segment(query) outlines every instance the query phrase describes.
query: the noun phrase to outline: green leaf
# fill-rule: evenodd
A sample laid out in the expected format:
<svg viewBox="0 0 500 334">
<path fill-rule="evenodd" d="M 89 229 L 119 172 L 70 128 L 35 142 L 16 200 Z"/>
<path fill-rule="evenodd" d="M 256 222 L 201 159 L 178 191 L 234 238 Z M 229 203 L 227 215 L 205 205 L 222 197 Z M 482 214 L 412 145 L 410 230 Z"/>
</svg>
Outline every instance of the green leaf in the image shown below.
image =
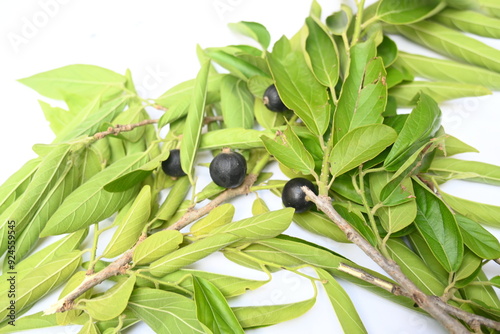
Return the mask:
<svg viewBox="0 0 500 334">
<path fill-rule="evenodd" d="M 128 250 L 130 248 L 136 243 L 150 215 L 151 209 L 151 189 L 149 185 L 145 185 L 135 199 L 130 207 L 120 220 L 115 222 L 118 227 L 108 243 L 102 255 L 104 258 L 112 258 L 117 256 Z"/>
<path fill-rule="evenodd" d="M 183 137 L 180 150 L 181 158 L 181 164 L 182 168 L 188 175 L 192 184 L 194 184 L 193 174 L 193 168 L 198 147 L 200 146 L 201 129 L 203 125 L 204 111 L 206 103 L 208 73 L 210 68 L 210 62 L 206 61 L 202 66 L 197 76 L 190 103 L 189 111 L 183 133 Z"/>
<path fill-rule="evenodd" d="M 487 285 L 481 284 L 473 285 L 475 284 L 468 284 L 462 291 L 467 299 L 482 305 L 481 310 L 488 312 L 489 308 L 492 312 L 495 308 L 500 310 L 500 301 L 497 295 L 496 291 L 494 291 L 493 287 Z M 473 282 L 488 282 L 488 279 L 483 271 L 481 270 Z"/>
<path fill-rule="evenodd" d="M 368 225 L 363 214 L 359 209 L 354 207 L 350 204 L 345 205 L 345 206 L 340 203 L 337 203 L 332 205 L 338 213 L 344 218 L 367 240 L 373 245 L 375 246 L 377 242 L 375 235 L 371 228 Z M 367 200 L 369 201 L 369 197 Z"/>
<path fill-rule="evenodd" d="M 448 8 L 435 15 L 432 19 L 451 28 L 486 37 L 500 39 L 500 19 L 495 18 L 470 10 L 459 10 Z"/>
<path fill-rule="evenodd" d="M 112 71 L 98 66 L 78 64 L 76 65 L 70 65 L 44 72 L 20 80 L 18 81 L 37 91 L 39 93 L 47 97 L 58 100 L 69 100 L 73 95 L 77 96 L 92 97 L 102 93 L 104 97 L 113 96 L 124 90 L 126 78 L 123 76 Z"/>
<path fill-rule="evenodd" d="M 195 262 L 241 239 L 240 237 L 229 234 L 215 234 L 195 242 L 168 254 L 150 264 L 149 269 L 154 276 L 162 276 Z"/>
<path fill-rule="evenodd" d="M 246 80 L 252 77 L 257 75 L 262 76 L 269 76 L 266 72 L 251 62 L 248 61 L 242 57 L 228 53 L 222 50 L 215 48 L 216 49 L 205 50 L 208 56 L 214 61 L 223 67 L 230 71 L 230 73 L 241 79 Z"/>
<path fill-rule="evenodd" d="M 373 124 L 356 128 L 345 135 L 334 147 L 331 153 L 330 160 L 331 167 L 330 168 L 331 172 L 334 177 L 344 173 L 375 157 L 396 140 L 397 134 L 391 127 L 381 124 Z"/>
<path fill-rule="evenodd" d="M 148 264 L 177 249 L 183 240 L 183 235 L 179 231 L 173 230 L 165 230 L 153 234 L 137 246 L 133 255 L 133 262 L 137 265 Z"/>
<path fill-rule="evenodd" d="M 11 326 L 10 324 L 6 324 L 0 328 L 0 333 L 3 334 L 12 333 L 16 333 L 27 330 L 39 330 L 43 328 L 54 327 L 58 326 L 56 319 L 56 314 L 46 315 L 41 310 L 40 312 L 21 317 L 15 321 L 15 327 Z"/>
<path fill-rule="evenodd" d="M 398 264 L 405 275 L 410 279 L 424 292 L 428 294 L 440 296 L 444 292 L 445 286 L 435 275 L 432 269 L 430 268 L 414 253 L 401 241 L 390 238 L 387 243 L 387 249 L 394 261 Z"/>
<path fill-rule="evenodd" d="M 222 293 L 211 282 L 200 277 L 193 276 L 194 298 L 197 312 L 196 312 L 198 320 L 210 329 L 214 334 L 231 333 L 244 333 L 242 328 L 233 312 L 227 303 Z"/>
<path fill-rule="evenodd" d="M 313 158 L 299 138 L 293 131 L 289 125 L 283 132 L 279 131 L 278 130 L 275 141 L 264 135 L 261 138 L 268 152 L 276 158 L 281 163 L 289 168 L 307 175 L 314 173 L 315 164 Z"/>
<path fill-rule="evenodd" d="M 262 131 L 251 129 L 243 129 L 234 128 L 230 129 L 224 129 L 212 131 L 205 133 L 201 136 L 200 150 L 212 150 L 226 147 L 230 147 L 233 149 L 240 149 L 261 148 L 264 146 L 260 136 L 265 135 L 271 137 L 273 136 L 273 132 L 267 131 Z"/>
<path fill-rule="evenodd" d="M 477 272 L 478 268 L 482 267 L 482 262 L 481 258 L 476 255 L 472 252 L 468 250 L 465 250 L 463 259 L 462 263 L 460 267 L 457 271 L 454 279 L 458 281 L 467 279 L 474 275 Z"/>
<path fill-rule="evenodd" d="M 221 106 L 223 119 L 227 128 L 239 128 L 252 129 L 254 124 L 253 108 L 254 98 L 250 91 L 248 89 L 246 82 L 233 76 L 229 75 L 222 80 L 221 89 Z"/>
<path fill-rule="evenodd" d="M 349 242 L 346 237 L 342 230 L 325 215 L 321 213 L 312 211 L 306 211 L 306 212 L 294 214 L 293 220 L 296 224 L 309 231 L 318 235 L 322 236 L 327 237 L 338 242 Z"/>
<path fill-rule="evenodd" d="M 221 233 L 234 235 L 248 242 L 249 241 L 260 240 L 275 237 L 287 229 L 292 221 L 294 210 L 293 208 L 286 208 L 280 210 L 272 211 L 256 216 L 221 226 L 217 227 L 211 232 L 214 236 Z"/>
<path fill-rule="evenodd" d="M 500 186 L 500 167 L 495 165 L 474 161 L 469 161 L 450 158 L 437 158 L 432 161 L 429 171 L 432 172 L 437 172 L 441 178 L 448 180 L 455 179 L 464 179 L 468 181 L 480 182 L 483 183 Z"/>
<path fill-rule="evenodd" d="M 497 276 L 493 277 L 490 281 L 495 287 L 500 288 L 500 276 Z"/>
<path fill-rule="evenodd" d="M 103 170 L 97 174 L 70 194 L 52 216 L 49 220 L 41 235 L 42 236 L 54 235 L 71 232 L 84 228 L 100 221 L 110 216 L 124 205 L 131 200 L 135 192 L 134 188 L 128 190 L 124 192 L 114 193 L 107 192 L 103 188 L 107 183 L 143 162 L 144 156 L 141 152 L 123 158 Z"/>
<path fill-rule="evenodd" d="M 438 81 L 451 82 L 449 81 L 472 85 L 479 85 L 487 87 L 494 90 L 500 90 L 500 74 L 480 67 L 465 64 L 450 60 L 433 58 L 415 54 L 400 52 L 396 61 L 396 66 L 402 67 L 408 70 L 415 76 L 422 77 Z"/>
<path fill-rule="evenodd" d="M 286 119 L 284 115 L 289 112 L 284 112 L 282 113 L 278 112 L 274 112 L 270 110 L 265 106 L 261 97 L 256 97 L 254 101 L 254 114 L 258 124 L 262 126 L 263 128 L 268 129 L 274 129 L 283 125 L 286 123 Z"/>
<path fill-rule="evenodd" d="M 54 259 L 23 275 L 17 275 L 16 305 L 16 311 L 20 313 L 22 310 L 27 309 L 37 301 L 64 282 L 72 275 L 80 265 L 81 261 L 81 251 L 77 250 L 63 255 Z M 9 311 L 7 308 L 11 303 L 6 297 L 1 301 L 0 321 L 4 321 Z M 3 296 L 7 296 L 7 292 L 9 289 L 8 284 L 0 285 L 0 290 L 3 294 Z M 5 283 L 9 283 L 7 280 Z"/>
<path fill-rule="evenodd" d="M 429 96 L 438 103 L 441 103 L 445 101 L 465 97 L 473 97 L 477 96 L 490 95 L 491 91 L 487 88 L 483 86 L 452 82 L 440 82 L 418 81 L 412 81 L 414 82 L 404 83 L 391 88 L 390 93 L 396 100 L 399 106 L 414 106 L 419 93 L 423 93 Z"/>
<path fill-rule="evenodd" d="M 84 309 L 93 319 L 103 321 L 112 319 L 120 315 L 126 308 L 130 296 L 133 290 L 136 280 L 136 276 L 133 275 L 117 283 L 102 295 L 98 297 L 90 299 L 82 299 L 81 301 L 85 302 Z"/>
<path fill-rule="evenodd" d="M 474 221 L 484 224 L 493 226 L 498 227 L 500 226 L 500 207 L 488 204 L 475 202 L 470 200 L 464 199 L 451 195 L 439 190 L 440 195 L 446 204 L 450 206 L 453 210 Z"/>
<path fill-rule="evenodd" d="M 285 105 L 296 113 L 310 130 L 317 135 L 323 135 L 328 127 L 330 118 L 330 107 L 328 103 L 328 95 L 325 87 L 319 83 L 309 68 L 303 54 L 299 51 L 291 49 L 290 41 L 286 37 L 282 37 L 274 46 L 272 54 L 268 54 L 268 62 L 280 97 Z"/>
<path fill-rule="evenodd" d="M 395 171 L 412 155 L 417 151 L 434 136 L 440 127 L 441 115 L 441 111 L 435 101 L 425 94 L 420 94 L 416 107 L 412 111 L 406 121 L 403 128 L 400 133 L 384 163 L 384 167 L 389 171 Z"/>
<path fill-rule="evenodd" d="M 67 125 L 71 123 L 71 120 L 75 117 L 77 113 L 73 110 L 67 110 L 57 107 L 53 107 L 49 104 L 40 100 L 38 101 L 43 112 L 46 120 L 50 123 L 50 126 L 52 130 L 56 135 L 62 131 Z"/>
<path fill-rule="evenodd" d="M 252 213 L 254 216 L 266 213 L 270 211 L 265 201 L 261 198 L 256 198 L 252 206 Z"/>
<path fill-rule="evenodd" d="M 450 57 L 459 60 L 498 72 L 500 72 L 500 51 L 478 40 L 434 22 L 427 21 L 421 22 L 406 26 L 391 26 L 394 31 L 419 44 L 424 45 L 432 50 Z"/>
<path fill-rule="evenodd" d="M 429 247 L 427 243 L 422 236 L 418 230 L 416 230 L 408 235 L 408 239 L 413 250 L 422 260 L 426 264 L 428 268 L 432 268 L 434 275 L 443 285 L 449 285 L 450 274 L 440 263 L 437 259 L 433 251 Z"/>
<path fill-rule="evenodd" d="M 500 258 L 500 243 L 497 238 L 479 224 L 476 222 L 462 215 L 456 214 L 455 217 L 461 232 L 465 245 L 473 252 L 480 257 L 486 259 L 495 259 Z"/>
<path fill-rule="evenodd" d="M 236 32 L 240 33 L 253 39 L 259 43 L 265 51 L 269 46 L 271 38 L 269 33 L 266 28 L 266 27 L 259 23 L 253 22 L 243 21 L 235 23 L 229 23 L 228 25 L 230 29 Z"/>
<path fill-rule="evenodd" d="M 436 152 L 436 156 L 451 156 L 462 153 L 466 153 L 473 152 L 478 153 L 479 151 L 473 147 L 469 145 L 450 135 L 446 135 L 444 139 L 443 147 Z"/>
<path fill-rule="evenodd" d="M 211 234 L 213 230 L 221 226 L 226 225 L 232 221 L 235 211 L 235 207 L 229 203 L 225 203 L 211 210 L 209 214 L 204 218 L 198 221 L 191 227 L 190 231 L 194 236 L 198 237 L 204 235 Z"/>
<path fill-rule="evenodd" d="M 268 326 L 296 318 L 302 315 L 312 308 L 316 301 L 315 297 L 307 300 L 299 302 L 287 304 L 269 305 L 261 306 L 233 307 L 233 311 L 242 327 L 246 329 Z"/>
<path fill-rule="evenodd" d="M 417 214 L 417 205 L 415 199 L 411 199 L 408 201 L 398 205 L 381 207 L 377 211 L 377 215 L 380 219 L 383 229 L 391 234 L 403 229 L 413 222 Z M 381 200 L 381 193 L 390 181 L 392 177 L 392 173 L 380 172 L 378 173 L 371 173 L 369 179 L 372 198 L 374 203 L 379 203 Z M 404 183 L 409 187 L 411 187 L 413 194 L 413 188 L 411 184 L 411 179 Z"/>
<path fill-rule="evenodd" d="M 377 9 L 377 15 L 384 22 L 392 24 L 407 24 L 417 22 L 434 15 L 440 11 L 446 6 L 446 2 L 442 0 L 425 0 L 417 2 L 413 1 L 383 0 L 381 0 Z"/>
<path fill-rule="evenodd" d="M 190 182 L 188 177 L 181 177 L 177 179 L 166 198 L 156 213 L 155 218 L 167 221 L 171 219 L 176 212 L 188 193 L 191 186 Z"/>
<path fill-rule="evenodd" d="M 417 182 L 413 182 L 417 205 L 417 215 L 415 220 L 415 224 L 430 248 L 435 254 L 437 259 L 448 272 L 453 272 L 459 269 L 462 261 L 464 249 L 463 246 L 463 240 L 455 218 L 453 214 L 443 202 L 436 196 Z"/>
<path fill-rule="evenodd" d="M 181 333 L 185 334 L 194 333 L 206 334 L 201 324 L 196 317 L 196 307 L 194 301 L 181 295 L 175 293 L 154 289 L 144 288 L 134 289 L 129 301 L 128 307 L 156 333 L 161 334 L 176 334 Z"/>
<path fill-rule="evenodd" d="M 349 65 L 348 75 L 342 88 L 334 117 L 335 137 L 336 143 L 350 131 L 358 127 L 378 123 L 382 123 L 383 119 L 381 115 L 385 108 L 387 101 L 387 87 L 385 83 L 386 72 L 383 64 L 381 58 L 375 58 L 376 54 L 375 43 L 371 40 L 363 43 L 359 43 L 354 46 L 351 51 L 351 59 Z"/>
<path fill-rule="evenodd" d="M 335 12 L 331 15 L 326 18 L 326 23 L 328 27 L 332 34 L 341 36 L 345 32 L 346 32 L 350 25 L 353 15 L 351 7 L 345 4 L 341 4 L 341 11 Z"/>
<path fill-rule="evenodd" d="M 326 291 L 330 301 L 333 307 L 344 332 L 345 333 L 368 333 L 364 326 L 362 321 L 358 314 L 354 305 L 346 292 L 338 282 L 334 278 L 334 277 L 324 270 L 319 268 L 315 268 L 319 278 L 324 281 L 323 286 Z"/>
<path fill-rule="evenodd" d="M 309 31 L 305 47 L 311 63 L 311 68 L 317 80 L 323 85 L 332 89 L 334 88 L 339 78 L 339 65 L 338 52 L 334 40 L 325 30 L 321 24 L 315 19 L 309 16 L 305 21 Z"/>
<path fill-rule="evenodd" d="M 91 320 L 87 321 L 78 333 L 79 334 L 100 334 L 100 333 L 97 327 L 93 321 Z"/>
</svg>

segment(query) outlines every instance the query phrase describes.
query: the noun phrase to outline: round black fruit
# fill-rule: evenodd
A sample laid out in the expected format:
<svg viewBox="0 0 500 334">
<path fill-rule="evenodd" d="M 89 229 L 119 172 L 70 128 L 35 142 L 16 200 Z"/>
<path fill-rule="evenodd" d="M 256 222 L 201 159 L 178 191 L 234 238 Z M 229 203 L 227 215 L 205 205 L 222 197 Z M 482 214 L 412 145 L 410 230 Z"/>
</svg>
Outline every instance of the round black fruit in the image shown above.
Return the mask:
<svg viewBox="0 0 500 334">
<path fill-rule="evenodd" d="M 214 183 L 225 188 L 236 188 L 242 184 L 246 175 L 247 167 L 246 160 L 241 154 L 234 152 L 230 152 L 229 150 L 225 149 L 212 160 L 209 169 L 210 175 Z"/>
<path fill-rule="evenodd" d="M 274 84 L 273 84 L 267 88 L 264 94 L 263 98 L 263 102 L 266 107 L 270 110 L 276 112 L 282 112 L 288 110 L 288 109 L 284 104 L 282 101 Z"/>
<path fill-rule="evenodd" d="M 308 210 L 313 206 L 313 202 L 305 200 L 306 195 L 301 187 L 305 186 L 310 189 L 317 195 L 318 193 L 316 188 L 312 182 L 304 178 L 295 178 L 288 181 L 285 185 L 282 192 L 282 201 L 285 207 L 290 207 L 295 208 L 295 212 L 298 213 L 304 212 Z"/>
<path fill-rule="evenodd" d="M 179 149 L 174 149 L 170 151 L 170 155 L 169 156 L 166 160 L 162 162 L 162 168 L 165 173 L 166 174 L 170 176 L 177 177 L 185 176 L 187 174 L 181 169 L 180 153 Z"/>
</svg>

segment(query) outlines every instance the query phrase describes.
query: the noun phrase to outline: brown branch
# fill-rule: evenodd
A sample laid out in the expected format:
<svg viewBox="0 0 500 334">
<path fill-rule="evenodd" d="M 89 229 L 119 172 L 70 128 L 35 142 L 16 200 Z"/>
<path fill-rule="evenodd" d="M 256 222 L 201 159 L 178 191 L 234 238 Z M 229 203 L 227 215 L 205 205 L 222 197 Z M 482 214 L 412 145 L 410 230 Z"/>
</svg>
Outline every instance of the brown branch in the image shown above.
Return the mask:
<svg viewBox="0 0 500 334">
<path fill-rule="evenodd" d="M 322 211 L 344 232 L 348 239 L 355 244 L 397 282 L 406 293 L 424 310 L 438 321 L 451 333 L 457 333 L 468 334 L 469 332 L 459 321 L 452 317 L 436 304 L 434 298 L 425 294 L 409 279 L 404 275 L 397 263 L 390 259 L 385 258 L 382 254 L 365 239 L 335 210 L 331 204 L 331 199 L 327 196 L 317 196 L 308 188 L 304 186 L 302 189 L 310 200 Z"/>
<path fill-rule="evenodd" d="M 483 325 L 496 330 L 500 330 L 500 322 L 478 315 L 470 313 L 466 311 L 448 304 L 440 298 L 436 296 L 429 296 L 439 308 L 440 307 L 443 311 L 460 319 L 467 323 L 472 328 L 477 328 Z M 404 290 L 400 286 L 374 276 L 361 269 L 353 267 L 343 263 L 341 263 L 337 269 L 352 276 L 356 277 L 364 281 L 372 284 L 385 290 L 390 292 L 396 296 L 404 296 L 412 299 L 412 295 Z"/>
<path fill-rule="evenodd" d="M 132 261 L 135 248 L 148 237 L 142 235 L 134 246 L 100 272 L 86 276 L 83 282 L 76 288 L 56 303 L 43 312 L 45 315 L 60 312 L 64 312 L 72 309 L 75 299 L 93 287 L 101 283 L 110 277 L 125 273 L 129 267 L 129 263 Z M 165 229 L 170 230 L 180 230 L 194 221 L 200 218 L 222 203 L 239 195 L 248 194 L 251 186 L 257 179 L 257 174 L 250 173 L 246 178 L 243 184 L 236 188 L 232 189 L 228 189 L 204 206 L 198 209 L 192 210 L 185 213 L 182 218 L 172 225 Z"/>
<path fill-rule="evenodd" d="M 137 123 L 124 125 L 117 125 L 114 127 L 110 127 L 105 131 L 94 134 L 94 138 L 98 140 L 103 138 L 109 135 L 117 135 L 122 132 L 125 132 L 130 131 L 138 127 L 146 125 L 158 123 L 159 119 L 148 119 Z"/>
<path fill-rule="evenodd" d="M 207 124 L 218 121 L 223 121 L 223 116 L 206 116 L 204 119 L 204 124 Z"/>
</svg>

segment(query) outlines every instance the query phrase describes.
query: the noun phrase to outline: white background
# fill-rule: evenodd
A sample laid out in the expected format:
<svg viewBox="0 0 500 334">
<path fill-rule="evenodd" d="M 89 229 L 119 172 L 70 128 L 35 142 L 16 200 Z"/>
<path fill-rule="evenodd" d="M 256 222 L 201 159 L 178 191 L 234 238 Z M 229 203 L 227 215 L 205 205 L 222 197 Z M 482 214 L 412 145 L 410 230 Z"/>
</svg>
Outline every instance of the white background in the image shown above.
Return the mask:
<svg viewBox="0 0 500 334">
<path fill-rule="evenodd" d="M 145 1 L 47 0 L 4 1 L 0 2 L 0 181 L 4 181 L 27 161 L 35 156 L 30 147 L 36 143 L 50 143 L 54 137 L 36 100 L 41 99 L 55 104 L 15 81 L 37 73 L 71 64 L 95 64 L 121 73 L 130 68 L 137 87 L 143 97 L 158 97 L 171 86 L 195 76 L 199 68 L 195 52 L 196 43 L 204 47 L 251 43 L 249 39 L 232 33 L 227 27 L 227 23 L 243 20 L 260 22 L 268 28 L 274 41 L 284 34 L 290 37 L 300 28 L 309 11 L 310 1 L 260 0 L 195 0 L 173 1 L 149 0 Z M 480 150 L 481 154 L 467 154 L 462 158 L 500 165 L 500 109 L 500 93 L 484 97 L 456 100 L 442 105 L 444 116 L 443 122 L 447 131 Z M 369 333 L 445 333 L 433 320 L 398 306 L 349 283 L 340 281 L 353 300 Z M 290 273 L 283 272 L 275 275 L 273 281 L 257 291 L 231 301 L 231 305 L 254 305 L 279 304 L 307 299 L 313 295 L 310 283 Z M 341 329 L 325 294 L 321 290 L 317 302 L 311 311 L 300 318 L 271 327 L 247 331 L 251 333 L 339 333 Z M 461 182 L 451 182 L 444 188 L 449 192 L 466 198 L 500 206 L 500 193 L 497 187 Z M 325 238 L 313 236 L 293 226 L 286 232 L 326 246 L 372 269 L 380 270 L 353 245 L 339 244 Z M 219 254 L 214 254 L 196 268 L 265 280 L 265 275 L 229 263 Z M 234 201 L 240 218 L 250 216 L 250 205 L 256 196 L 251 195 Z M 77 333 L 78 327 L 41 329 L 31 333 Z M 396 38 L 403 50 L 433 55 L 423 49 Z M 319 0 L 326 15 L 339 7 L 339 1 Z M 272 210 L 281 207 L 280 199 L 270 194 L 262 193 Z M 39 311 L 57 299 L 53 293 L 45 302 L 35 305 L 33 311 Z M 209 181 L 206 169 L 202 168 L 199 173 L 201 187 Z M 498 267 L 488 263 L 486 270 L 488 277 L 499 273 Z M 145 333 L 151 330 L 146 326 L 134 327 L 129 333 Z M 487 43 L 500 48 L 499 41 L 482 39 Z M 276 173 L 276 178 L 283 178 L 277 169 L 270 167 Z M 500 230 L 489 228 L 498 238 Z M 208 155 L 200 159 L 207 161 Z"/>
</svg>

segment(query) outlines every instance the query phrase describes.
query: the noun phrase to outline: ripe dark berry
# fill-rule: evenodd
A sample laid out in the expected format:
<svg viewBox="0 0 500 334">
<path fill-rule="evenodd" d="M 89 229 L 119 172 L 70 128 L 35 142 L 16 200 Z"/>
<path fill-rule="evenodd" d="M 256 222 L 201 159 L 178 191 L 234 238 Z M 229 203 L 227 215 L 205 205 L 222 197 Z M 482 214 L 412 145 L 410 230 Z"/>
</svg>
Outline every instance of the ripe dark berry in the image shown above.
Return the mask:
<svg viewBox="0 0 500 334">
<path fill-rule="evenodd" d="M 174 149 L 170 151 L 170 155 L 169 156 L 166 160 L 162 162 L 162 168 L 165 173 L 166 174 L 170 176 L 177 177 L 185 176 L 187 174 L 181 169 L 180 153 L 179 149 Z"/>
<path fill-rule="evenodd" d="M 273 84 L 267 88 L 264 94 L 263 98 L 263 102 L 266 107 L 270 110 L 276 112 L 282 112 L 288 110 L 288 109 L 284 104 L 282 101 L 274 84 Z"/>
<path fill-rule="evenodd" d="M 295 212 L 298 213 L 304 212 L 308 210 L 313 206 L 313 202 L 305 200 L 306 195 L 301 187 L 305 186 L 310 189 L 317 195 L 318 193 L 316 188 L 312 182 L 304 178 L 295 178 L 288 181 L 285 185 L 282 192 L 282 201 L 285 207 L 290 207 L 295 208 Z"/>
<path fill-rule="evenodd" d="M 231 152 L 227 149 L 224 149 L 221 153 L 216 156 L 212 161 L 209 168 L 210 175 L 213 181 L 218 185 L 225 188 L 235 188 L 239 186 L 243 183 L 247 169 L 246 159 L 240 154 L 235 152 Z"/>
</svg>

